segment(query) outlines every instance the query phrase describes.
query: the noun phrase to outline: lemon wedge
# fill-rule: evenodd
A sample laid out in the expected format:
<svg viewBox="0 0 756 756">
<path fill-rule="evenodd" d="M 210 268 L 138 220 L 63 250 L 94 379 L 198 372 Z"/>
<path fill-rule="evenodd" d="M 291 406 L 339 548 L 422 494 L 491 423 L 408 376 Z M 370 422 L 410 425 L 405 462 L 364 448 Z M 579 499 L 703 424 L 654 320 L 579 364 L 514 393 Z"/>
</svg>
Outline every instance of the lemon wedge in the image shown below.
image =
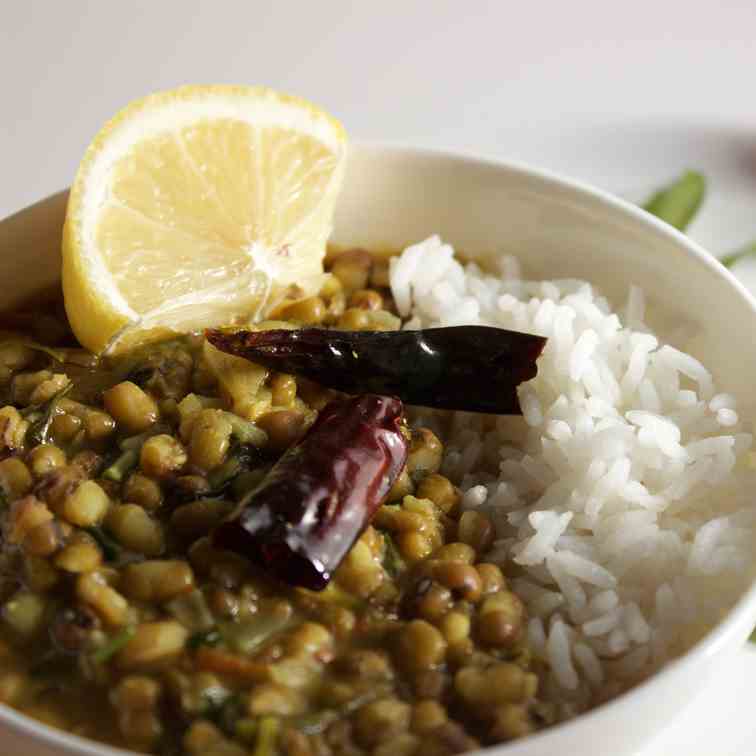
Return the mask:
<svg viewBox="0 0 756 756">
<path fill-rule="evenodd" d="M 187 86 L 134 101 L 104 126 L 87 149 L 70 194 L 63 236 L 63 287 L 66 309 L 74 333 L 84 346 L 97 353 L 113 353 L 178 332 L 187 332 L 208 326 L 245 322 L 259 318 L 283 299 L 308 296 L 317 291 L 322 280 L 324 255 L 345 166 L 347 136 L 339 122 L 308 102 L 261 87 L 225 86 Z"/>
</svg>

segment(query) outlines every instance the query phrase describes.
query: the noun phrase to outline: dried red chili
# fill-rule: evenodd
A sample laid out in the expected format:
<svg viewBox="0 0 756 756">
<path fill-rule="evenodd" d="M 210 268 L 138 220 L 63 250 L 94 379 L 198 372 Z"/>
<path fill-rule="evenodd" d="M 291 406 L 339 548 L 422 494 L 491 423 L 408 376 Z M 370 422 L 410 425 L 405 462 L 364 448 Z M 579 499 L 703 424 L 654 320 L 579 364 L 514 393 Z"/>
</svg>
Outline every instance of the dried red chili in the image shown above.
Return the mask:
<svg viewBox="0 0 756 756">
<path fill-rule="evenodd" d="M 333 402 L 324 408 L 304 438 L 285 453 L 260 484 L 245 497 L 231 517 L 214 531 L 212 538 L 215 545 L 241 554 L 287 583 L 317 590 L 323 589 L 344 557 L 367 525 L 404 466 L 408 452 L 408 437 L 402 425 L 403 402 L 392 397 L 369 394 Z"/>
<path fill-rule="evenodd" d="M 392 332 L 362 332 L 316 329 L 224 332 L 220 330 L 207 330 L 206 337 L 216 348 L 243 357 L 272 369 L 307 377 L 327 387 L 353 394 L 372 392 L 397 396 L 406 403 L 443 409 L 486 412 L 500 414 L 522 414 L 516 390 L 519 384 L 534 377 L 537 372 L 536 362 L 547 341 L 544 337 L 485 326 L 452 327 Z"/>
</svg>

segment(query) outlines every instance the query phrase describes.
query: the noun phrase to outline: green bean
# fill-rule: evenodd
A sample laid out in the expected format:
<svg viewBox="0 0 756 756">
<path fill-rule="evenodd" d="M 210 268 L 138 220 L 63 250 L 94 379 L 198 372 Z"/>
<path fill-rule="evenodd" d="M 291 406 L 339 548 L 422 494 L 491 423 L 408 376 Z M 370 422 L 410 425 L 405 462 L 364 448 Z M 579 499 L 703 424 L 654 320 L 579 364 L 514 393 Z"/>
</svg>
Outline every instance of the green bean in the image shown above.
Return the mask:
<svg viewBox="0 0 756 756">
<path fill-rule="evenodd" d="M 756 241 L 746 245 L 740 249 L 719 258 L 719 262 L 727 268 L 731 268 L 736 263 L 742 259 L 750 255 L 756 255 Z"/>
<path fill-rule="evenodd" d="M 95 540 L 102 551 L 106 561 L 117 561 L 121 555 L 121 548 L 107 533 L 97 526 L 92 526 L 84 529 Z"/>
<path fill-rule="evenodd" d="M 101 646 L 92 653 L 91 658 L 94 663 L 98 664 L 102 664 L 108 661 L 126 646 L 136 633 L 136 626 L 130 625 L 114 635 Z"/>
<path fill-rule="evenodd" d="M 693 219 L 701 205 L 705 195 L 705 178 L 700 174 L 693 171 L 688 171 L 672 184 L 659 190 L 643 205 L 643 209 L 682 231 L 686 228 Z"/>
<path fill-rule="evenodd" d="M 37 594 L 25 590 L 21 590 L 5 603 L 2 610 L 2 619 L 21 638 L 27 639 L 34 635 L 40 627 L 43 621 L 47 606 L 45 599 Z"/>
</svg>

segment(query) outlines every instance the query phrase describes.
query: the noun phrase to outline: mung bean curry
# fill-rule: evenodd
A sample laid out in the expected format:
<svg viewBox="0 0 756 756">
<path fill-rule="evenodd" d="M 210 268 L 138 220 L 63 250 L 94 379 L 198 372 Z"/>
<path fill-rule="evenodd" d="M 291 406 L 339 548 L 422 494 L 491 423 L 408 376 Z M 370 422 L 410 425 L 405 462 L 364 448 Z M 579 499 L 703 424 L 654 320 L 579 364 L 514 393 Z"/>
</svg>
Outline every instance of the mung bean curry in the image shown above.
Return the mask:
<svg viewBox="0 0 756 756">
<path fill-rule="evenodd" d="M 220 351 L 199 334 L 151 344 L 112 358 L 99 358 L 76 346 L 58 305 L 7 316 L 0 346 L 0 481 L 2 536 L 0 556 L 0 701 L 49 725 L 138 752 L 195 756 L 329 756 L 446 756 L 521 737 L 550 721 L 554 713 L 539 698 L 539 671 L 525 640 L 526 611 L 499 567 L 485 560 L 495 532 L 491 520 L 477 511 L 460 512 L 460 492 L 440 471 L 444 445 L 428 427 L 410 427 L 398 398 L 374 393 L 345 396 L 313 380 Z M 318 328 L 359 341 L 360 334 L 397 332 L 402 324 L 389 295 L 387 260 L 351 249 L 334 257 L 320 294 L 282 306 L 250 333 Z M 292 515 L 287 522 L 261 516 L 277 497 Z M 320 449 L 305 484 L 297 469 Z M 308 502 L 318 484 L 326 498 Z M 224 331 L 211 333 L 212 341 L 223 346 Z M 342 472 L 330 476 L 328 456 Z M 351 449 L 362 449 L 365 454 L 345 460 Z M 325 523 L 316 539 L 312 520 Z M 335 527 L 341 538 L 325 538 Z"/>
</svg>

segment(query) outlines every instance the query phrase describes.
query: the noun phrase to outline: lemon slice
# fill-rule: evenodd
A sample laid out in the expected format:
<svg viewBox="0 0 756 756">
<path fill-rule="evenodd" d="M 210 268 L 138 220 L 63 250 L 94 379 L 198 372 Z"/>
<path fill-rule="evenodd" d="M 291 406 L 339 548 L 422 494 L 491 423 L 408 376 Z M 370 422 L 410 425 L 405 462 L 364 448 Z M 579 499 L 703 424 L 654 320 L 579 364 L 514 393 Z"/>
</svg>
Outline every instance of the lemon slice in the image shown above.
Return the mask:
<svg viewBox="0 0 756 756">
<path fill-rule="evenodd" d="M 322 279 L 322 263 L 345 167 L 346 137 L 342 126 L 328 114 L 305 101 L 264 88 L 233 86 L 189 86 L 149 96 L 129 105 L 104 126 L 86 152 L 71 190 L 63 236 L 63 287 L 66 309 L 73 331 L 82 344 L 93 351 L 112 353 L 174 333 L 259 318 L 284 298 L 315 294 Z"/>
</svg>

